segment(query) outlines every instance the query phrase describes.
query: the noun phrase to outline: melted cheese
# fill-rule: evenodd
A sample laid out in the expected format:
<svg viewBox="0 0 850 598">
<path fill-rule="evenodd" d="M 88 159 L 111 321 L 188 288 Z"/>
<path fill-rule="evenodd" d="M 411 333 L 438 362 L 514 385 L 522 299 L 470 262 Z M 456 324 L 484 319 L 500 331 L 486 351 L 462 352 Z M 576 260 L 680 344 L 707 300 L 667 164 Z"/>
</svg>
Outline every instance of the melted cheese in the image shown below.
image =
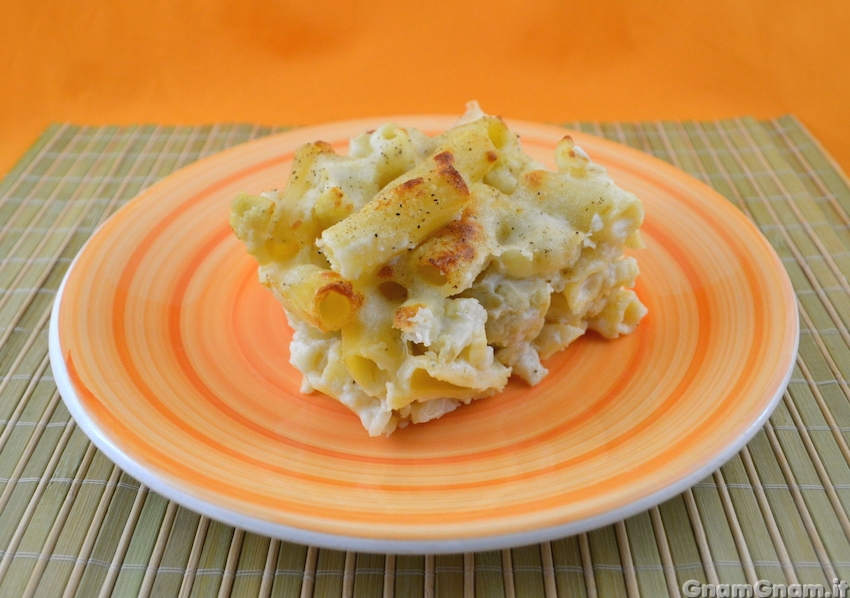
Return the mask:
<svg viewBox="0 0 850 598">
<path fill-rule="evenodd" d="M 633 331 L 647 311 L 631 289 L 638 274 L 637 262 L 623 250 L 641 246 L 638 229 L 644 217 L 641 203 L 634 195 L 623 190 L 567 136 L 556 147 L 557 172 L 548 171 L 523 152 L 518 139 L 500 119 L 486 115 L 473 102 L 454 128 L 435 138 L 390 124 L 353 138 L 348 156 L 340 156 L 321 141 L 299 149 L 286 189 L 257 196 L 242 195 L 233 203 L 231 226 L 260 264 L 260 279 L 283 304 L 294 332 L 290 361 L 304 374 L 302 392 L 320 391 L 340 401 L 357 414 L 370 435 L 389 434 L 399 426 L 433 420 L 465 403 L 501 391 L 512 374 L 534 385 L 548 374 L 543 361 L 591 329 L 610 339 Z"/>
</svg>

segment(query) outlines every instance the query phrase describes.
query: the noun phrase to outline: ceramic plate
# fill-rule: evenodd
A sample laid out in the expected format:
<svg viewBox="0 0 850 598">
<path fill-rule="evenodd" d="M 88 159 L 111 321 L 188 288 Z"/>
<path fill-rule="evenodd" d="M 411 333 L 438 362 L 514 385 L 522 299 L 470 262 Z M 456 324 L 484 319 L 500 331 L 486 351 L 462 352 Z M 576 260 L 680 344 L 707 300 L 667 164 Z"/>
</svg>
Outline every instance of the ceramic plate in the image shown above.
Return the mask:
<svg viewBox="0 0 850 598">
<path fill-rule="evenodd" d="M 388 437 L 369 438 L 357 417 L 329 397 L 299 393 L 300 376 L 288 362 L 290 331 L 281 309 L 257 280 L 256 265 L 228 228 L 229 203 L 240 191 L 257 192 L 284 187 L 296 146 L 321 138 L 343 153 L 351 136 L 385 122 L 386 118 L 306 128 L 245 144 L 196 163 L 172 175 L 126 205 L 94 234 L 70 268 L 55 304 L 50 333 L 50 356 L 59 388 L 74 418 L 100 449 L 129 473 L 161 494 L 217 520 L 263 534 L 307 544 L 362 551 L 422 553 L 473 551 L 545 541 L 616 521 L 665 500 L 708 475 L 741 448 L 763 425 L 787 385 L 797 348 L 798 326 L 794 293 L 781 262 L 757 228 L 725 199 L 684 173 L 643 153 L 577 132 L 573 138 L 622 185 L 642 198 L 645 206 L 644 249 L 636 252 L 641 271 L 636 289 L 650 312 L 636 332 L 611 342 L 591 333 L 545 363 L 551 374 L 535 388 L 513 380 L 503 393 L 465 406 L 435 422 L 408 427 Z M 512 121 L 530 155 L 550 165 L 563 129 Z M 434 133 L 452 124 L 445 117 L 405 117 L 392 120 Z"/>
</svg>

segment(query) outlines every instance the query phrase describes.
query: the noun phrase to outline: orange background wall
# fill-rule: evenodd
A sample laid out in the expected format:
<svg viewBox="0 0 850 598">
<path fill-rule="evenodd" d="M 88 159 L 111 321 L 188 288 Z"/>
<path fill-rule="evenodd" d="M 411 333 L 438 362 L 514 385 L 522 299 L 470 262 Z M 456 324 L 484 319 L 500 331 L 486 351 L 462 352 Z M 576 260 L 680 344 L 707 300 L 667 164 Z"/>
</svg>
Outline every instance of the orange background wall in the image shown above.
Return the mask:
<svg viewBox="0 0 850 598">
<path fill-rule="evenodd" d="M 846 0 L 801 1 L 773 0 L 614 0 L 505 2 L 476 0 L 418 3 L 407 0 L 372 2 L 361 0 L 75 0 L 0 0 L 0 174 L 6 173 L 49 122 L 68 121 L 85 124 L 150 122 L 191 124 L 215 121 L 302 124 L 355 117 L 409 113 L 460 113 L 467 99 L 477 98 L 486 111 L 514 118 L 542 121 L 589 120 L 702 119 L 747 115 L 766 117 L 795 113 L 850 173 L 850 3 Z"/>
</svg>

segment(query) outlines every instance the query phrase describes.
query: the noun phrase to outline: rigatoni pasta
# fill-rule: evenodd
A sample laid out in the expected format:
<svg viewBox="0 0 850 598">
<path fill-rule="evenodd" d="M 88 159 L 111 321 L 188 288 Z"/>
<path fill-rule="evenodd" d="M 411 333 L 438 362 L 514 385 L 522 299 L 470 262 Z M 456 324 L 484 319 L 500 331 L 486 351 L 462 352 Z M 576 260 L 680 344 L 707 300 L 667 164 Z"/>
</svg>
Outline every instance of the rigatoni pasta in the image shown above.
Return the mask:
<svg viewBox="0 0 850 598">
<path fill-rule="evenodd" d="M 357 279 L 370 268 L 376 268 L 404 250 L 412 249 L 433 233 L 457 218 L 470 199 L 469 189 L 460 173 L 452 167 L 453 155 L 447 151 L 421 162 L 400 182 L 385 188 L 355 213 L 324 230 L 316 243 L 334 269 L 348 279 Z"/>
<path fill-rule="evenodd" d="M 312 264 L 304 264 L 289 268 L 269 269 L 264 275 L 267 285 L 286 309 L 294 315 L 323 332 L 336 331 L 352 320 L 363 302 L 363 296 L 354 289 L 352 284 L 335 271 Z"/>
<path fill-rule="evenodd" d="M 309 143 L 297 152 L 288 184 L 282 192 L 270 191 L 259 196 L 241 195 L 233 202 L 230 225 L 259 263 L 260 280 L 281 302 L 294 330 L 290 361 L 303 373 L 302 392 L 319 391 L 336 398 L 357 414 L 370 435 L 389 434 L 399 426 L 433 420 L 463 404 L 502 390 L 512 374 L 536 385 L 548 373 L 542 362 L 591 329 L 610 339 L 633 331 L 647 311 L 632 289 L 638 272 L 637 262 L 623 250 L 640 247 L 641 202 L 622 189 L 567 136 L 558 144 L 555 156 L 558 172 L 548 171 L 522 151 L 519 140 L 500 118 L 485 115 L 473 101 L 456 126 L 435 138 L 390 124 L 352 139 L 348 156 L 339 156 L 324 142 Z"/>
</svg>

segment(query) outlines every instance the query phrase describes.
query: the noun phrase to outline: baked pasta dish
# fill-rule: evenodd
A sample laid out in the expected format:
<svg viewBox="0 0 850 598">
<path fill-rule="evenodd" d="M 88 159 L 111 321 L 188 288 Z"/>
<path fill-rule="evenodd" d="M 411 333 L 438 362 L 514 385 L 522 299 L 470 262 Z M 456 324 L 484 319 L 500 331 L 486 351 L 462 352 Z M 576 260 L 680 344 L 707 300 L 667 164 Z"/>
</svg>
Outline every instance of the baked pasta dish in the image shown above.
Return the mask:
<svg viewBox="0 0 850 598">
<path fill-rule="evenodd" d="M 370 435 L 390 434 L 399 426 L 433 420 L 463 404 L 502 391 L 512 374 L 534 386 L 548 374 L 542 362 L 591 329 L 609 339 L 633 331 L 647 311 L 632 289 L 638 272 L 637 262 L 623 250 L 641 247 L 639 232 L 644 213 L 638 197 L 617 187 L 604 168 L 596 164 L 566 135 L 556 147 L 556 173 L 530 158 L 501 118 L 485 115 L 473 101 L 454 128 L 434 137 L 389 123 L 351 139 L 348 155 L 339 155 L 322 140 L 298 149 L 286 187 L 257 196 L 242 194 L 232 202 L 231 228 L 259 263 L 259 279 L 282 304 L 292 329 L 291 362 L 303 375 L 302 392 L 320 391 L 335 398 L 355 412 Z"/>
</svg>

